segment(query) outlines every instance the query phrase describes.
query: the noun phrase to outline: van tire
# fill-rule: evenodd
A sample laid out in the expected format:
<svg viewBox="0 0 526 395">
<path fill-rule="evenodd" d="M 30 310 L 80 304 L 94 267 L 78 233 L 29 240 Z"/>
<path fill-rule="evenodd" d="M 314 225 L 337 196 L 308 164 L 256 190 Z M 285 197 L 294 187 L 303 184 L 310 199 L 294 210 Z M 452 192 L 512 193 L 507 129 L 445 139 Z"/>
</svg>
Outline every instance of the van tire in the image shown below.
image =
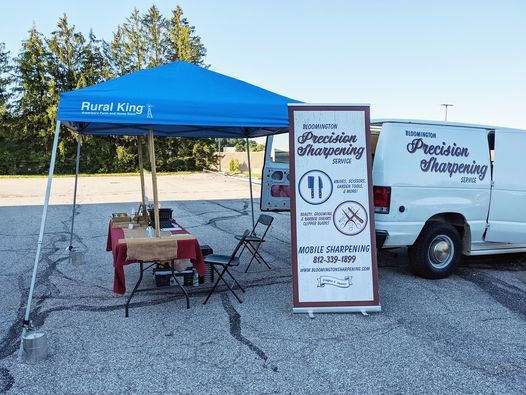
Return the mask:
<svg viewBox="0 0 526 395">
<path fill-rule="evenodd" d="M 424 228 L 420 234 L 414 245 L 409 247 L 409 260 L 412 271 L 416 274 L 423 277 L 431 279 L 439 279 L 448 277 L 455 269 L 459 261 L 462 247 L 460 235 L 456 228 L 448 223 L 440 222 L 430 222 Z"/>
</svg>

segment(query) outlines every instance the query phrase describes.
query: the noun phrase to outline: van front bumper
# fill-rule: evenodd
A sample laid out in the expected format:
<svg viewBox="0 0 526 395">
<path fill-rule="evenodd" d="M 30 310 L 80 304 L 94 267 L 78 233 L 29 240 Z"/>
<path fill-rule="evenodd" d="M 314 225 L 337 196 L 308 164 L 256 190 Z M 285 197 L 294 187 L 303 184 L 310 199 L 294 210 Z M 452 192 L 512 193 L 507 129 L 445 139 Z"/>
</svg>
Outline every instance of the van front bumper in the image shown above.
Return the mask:
<svg viewBox="0 0 526 395">
<path fill-rule="evenodd" d="M 376 235 L 376 247 L 378 248 L 382 248 L 388 236 L 388 232 L 387 231 L 377 230 L 375 231 Z"/>
</svg>

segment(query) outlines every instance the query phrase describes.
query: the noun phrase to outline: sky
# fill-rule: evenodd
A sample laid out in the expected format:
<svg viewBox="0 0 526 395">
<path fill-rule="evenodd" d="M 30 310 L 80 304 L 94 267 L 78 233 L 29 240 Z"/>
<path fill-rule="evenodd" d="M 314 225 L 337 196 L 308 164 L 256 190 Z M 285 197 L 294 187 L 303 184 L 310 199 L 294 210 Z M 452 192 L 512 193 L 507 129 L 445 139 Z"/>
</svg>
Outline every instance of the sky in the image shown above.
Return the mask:
<svg viewBox="0 0 526 395">
<path fill-rule="evenodd" d="M 14 1 L 1 0 L 0 39 L 15 56 L 33 23 L 46 36 L 53 31 L 59 18 L 65 13 L 79 31 L 87 34 L 91 28 L 97 37 L 110 40 L 117 25 L 123 23 L 134 7 L 144 12 L 154 3 L 166 17 L 178 3 L 208 50 L 206 62 L 214 70 L 298 100 L 313 103 L 370 103 L 372 118 L 404 118 L 432 120 L 444 120 L 444 103 L 454 104 L 448 111 L 448 121 L 526 128 L 526 0 L 455 0 L 376 0 L 364 1 L 236 0 L 142 1 L 78 0 Z"/>
</svg>

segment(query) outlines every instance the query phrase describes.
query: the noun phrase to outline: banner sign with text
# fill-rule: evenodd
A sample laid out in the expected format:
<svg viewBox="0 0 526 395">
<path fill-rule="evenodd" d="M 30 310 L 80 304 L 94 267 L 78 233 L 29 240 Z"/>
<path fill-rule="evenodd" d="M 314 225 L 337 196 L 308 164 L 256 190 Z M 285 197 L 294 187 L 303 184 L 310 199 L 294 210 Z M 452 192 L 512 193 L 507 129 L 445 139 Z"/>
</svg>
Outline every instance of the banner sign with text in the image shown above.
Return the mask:
<svg viewBox="0 0 526 395">
<path fill-rule="evenodd" d="M 370 143 L 370 106 L 300 105 L 289 105 L 290 141 L 292 255 L 293 271 L 293 312 L 315 312 L 380 311 L 379 301 L 371 175 L 372 163 Z"/>
</svg>

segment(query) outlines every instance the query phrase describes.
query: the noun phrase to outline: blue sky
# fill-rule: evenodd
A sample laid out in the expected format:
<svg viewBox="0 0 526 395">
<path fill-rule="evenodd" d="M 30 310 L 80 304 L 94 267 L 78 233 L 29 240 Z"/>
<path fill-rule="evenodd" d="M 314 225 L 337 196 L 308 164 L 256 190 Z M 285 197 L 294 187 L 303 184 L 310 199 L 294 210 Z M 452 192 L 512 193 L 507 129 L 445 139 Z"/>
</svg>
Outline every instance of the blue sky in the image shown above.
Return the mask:
<svg viewBox="0 0 526 395">
<path fill-rule="evenodd" d="M 0 16 L 0 39 L 12 53 L 17 53 L 33 22 L 41 32 L 48 34 L 53 30 L 59 17 L 65 12 L 78 30 L 87 33 L 91 27 L 97 36 L 109 40 L 115 27 L 129 15 L 134 6 L 143 11 L 155 3 L 165 16 L 180 3 L 186 16 L 201 37 L 208 51 L 207 61 L 213 70 L 233 76 L 296 99 L 319 103 L 370 103 L 373 118 L 407 118 L 443 120 L 444 110 L 440 103 L 454 103 L 448 114 L 451 121 L 526 128 L 526 0 L 474 1 L 379 0 L 375 1 L 292 1 L 211 1 L 101 1 L 50 0 L 4 2 Z"/>
</svg>

